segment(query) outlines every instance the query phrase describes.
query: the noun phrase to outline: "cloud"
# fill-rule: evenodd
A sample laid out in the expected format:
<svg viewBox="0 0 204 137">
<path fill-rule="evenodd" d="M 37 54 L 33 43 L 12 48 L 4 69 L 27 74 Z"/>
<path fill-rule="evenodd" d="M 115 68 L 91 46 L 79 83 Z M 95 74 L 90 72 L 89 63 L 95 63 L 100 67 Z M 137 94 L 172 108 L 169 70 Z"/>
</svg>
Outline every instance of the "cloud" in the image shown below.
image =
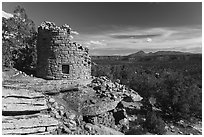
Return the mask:
<svg viewBox="0 0 204 137">
<path fill-rule="evenodd" d="M 159 27 L 149 28 L 127 27 L 121 27 L 120 29 L 114 30 L 116 29 L 106 31 L 102 30 L 95 33 L 89 34 L 80 34 L 80 38 L 77 41 L 81 42 L 84 46 L 88 45 L 90 49 L 90 54 L 99 55 L 103 55 L 124 54 L 132 52 L 133 53 L 139 50 L 151 51 L 164 50 L 175 50 L 188 52 L 189 51 L 198 52 L 200 53 L 199 49 L 201 49 L 202 45 L 202 27 L 200 26 L 186 26 L 182 27 Z"/>
<path fill-rule="evenodd" d="M 91 40 L 91 41 L 85 43 L 85 44 L 90 45 L 106 45 L 106 44 L 99 41 L 95 41 Z"/>
<path fill-rule="evenodd" d="M 6 11 L 2 11 L 2 17 L 6 18 L 7 19 L 13 17 L 13 14 L 5 12 Z"/>
<path fill-rule="evenodd" d="M 151 38 L 147 38 L 146 41 L 148 42 L 152 42 L 152 39 Z"/>
<path fill-rule="evenodd" d="M 139 35 L 141 34 L 136 35 L 124 34 L 114 34 L 110 35 L 110 37 L 118 39 L 143 39 L 149 37 L 156 37 L 162 35 L 160 34 L 149 34 L 141 35 L 143 34 Z"/>
<path fill-rule="evenodd" d="M 80 34 L 76 31 L 71 30 L 71 34 L 74 35 L 78 35 Z"/>
</svg>

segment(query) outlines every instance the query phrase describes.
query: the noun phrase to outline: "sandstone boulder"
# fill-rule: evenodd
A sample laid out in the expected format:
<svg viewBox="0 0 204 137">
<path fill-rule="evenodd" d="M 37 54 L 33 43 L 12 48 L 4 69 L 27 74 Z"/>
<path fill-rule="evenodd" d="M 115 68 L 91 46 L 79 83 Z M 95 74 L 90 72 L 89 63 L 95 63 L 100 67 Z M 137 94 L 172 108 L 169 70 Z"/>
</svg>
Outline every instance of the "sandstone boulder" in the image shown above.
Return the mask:
<svg viewBox="0 0 204 137">
<path fill-rule="evenodd" d="M 139 94 L 135 92 L 136 93 L 133 93 L 130 95 L 132 99 L 132 100 L 136 102 L 137 101 L 141 101 L 143 99 Z"/>
<path fill-rule="evenodd" d="M 115 108 L 120 101 L 121 100 L 115 100 L 117 101 L 111 100 L 103 100 L 105 101 L 100 101 L 95 104 L 87 105 L 89 106 L 84 106 L 82 109 L 82 114 L 85 116 L 92 116 L 104 113 L 111 110 L 115 109 Z"/>
</svg>

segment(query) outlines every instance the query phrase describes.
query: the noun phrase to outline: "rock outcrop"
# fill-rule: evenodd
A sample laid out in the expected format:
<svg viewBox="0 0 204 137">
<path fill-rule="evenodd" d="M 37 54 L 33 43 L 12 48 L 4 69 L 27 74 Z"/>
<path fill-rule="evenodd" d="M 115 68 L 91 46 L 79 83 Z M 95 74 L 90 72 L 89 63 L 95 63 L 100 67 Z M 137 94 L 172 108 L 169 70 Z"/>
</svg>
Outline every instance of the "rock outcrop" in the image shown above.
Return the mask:
<svg viewBox="0 0 204 137">
<path fill-rule="evenodd" d="M 8 86 L 7 89 L 3 88 L 2 93 L 2 115 L 3 113 L 2 120 L 2 134 L 10 134 L 15 135 L 32 134 L 39 133 L 43 134 L 44 133 L 48 134 L 49 131 L 50 135 L 53 130 L 58 128 L 59 122 L 59 121 L 49 115 L 48 115 L 44 113 L 48 110 L 48 106 L 47 104 L 45 95 L 41 93 L 30 90 L 24 89 L 8 89 Z"/>
<path fill-rule="evenodd" d="M 57 129 L 57 127 L 59 123 L 57 120 L 48 115 L 42 114 L 38 113 L 40 114 L 25 115 L 15 116 L 3 116 L 2 119 L 2 134 L 12 134 L 16 135 L 29 134 L 42 133 L 43 135 L 43 132 L 52 132 L 52 130 Z"/>
<path fill-rule="evenodd" d="M 50 110 L 48 103 L 47 96 L 41 92 L 38 92 L 33 89 L 29 88 L 37 84 L 43 82 L 44 80 L 32 77 L 14 69 L 12 69 L 8 71 L 3 73 L 3 78 L 2 101 L 2 134 L 7 135 L 19 135 L 42 134 L 53 134 L 54 131 L 59 128 L 60 122 L 56 118 L 52 117 L 49 113 L 49 108 Z"/>
<path fill-rule="evenodd" d="M 109 135 L 121 135 L 124 129 L 128 129 L 130 121 L 134 121 L 135 110 L 139 110 L 142 105 L 140 102 L 143 99 L 136 92 L 117 82 L 113 82 L 105 77 L 98 77 L 100 78 L 93 77 L 92 81 L 84 81 L 78 82 L 67 80 L 49 80 L 49 81 L 34 77 L 21 73 L 16 70 L 11 71 L 7 71 L 3 76 L 2 106 L 2 133 L 5 134 L 19 135 L 36 134 L 67 134 L 88 135 L 92 134 Z M 134 110 L 134 113 L 131 111 Z"/>
</svg>

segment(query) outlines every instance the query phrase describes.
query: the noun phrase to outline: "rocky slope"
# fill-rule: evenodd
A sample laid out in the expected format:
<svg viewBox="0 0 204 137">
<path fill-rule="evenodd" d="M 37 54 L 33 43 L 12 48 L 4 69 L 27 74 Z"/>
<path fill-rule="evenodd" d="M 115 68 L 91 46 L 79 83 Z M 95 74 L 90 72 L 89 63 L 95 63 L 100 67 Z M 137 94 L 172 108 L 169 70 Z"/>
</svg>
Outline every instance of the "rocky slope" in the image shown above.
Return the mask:
<svg viewBox="0 0 204 137">
<path fill-rule="evenodd" d="M 48 81 L 30 76 L 14 69 L 9 69 L 3 73 L 2 108 L 2 133 L 5 134 L 19 135 L 28 134 L 98 134 L 102 135 L 111 134 L 122 135 L 125 129 L 128 129 L 128 125 L 131 120 L 134 120 L 134 114 L 130 114 L 131 110 L 139 110 L 141 105 L 140 101 L 143 99 L 136 92 L 116 82 L 112 82 L 105 77 L 96 78 L 96 77 L 89 81 L 68 81 L 64 80 Z"/>
</svg>

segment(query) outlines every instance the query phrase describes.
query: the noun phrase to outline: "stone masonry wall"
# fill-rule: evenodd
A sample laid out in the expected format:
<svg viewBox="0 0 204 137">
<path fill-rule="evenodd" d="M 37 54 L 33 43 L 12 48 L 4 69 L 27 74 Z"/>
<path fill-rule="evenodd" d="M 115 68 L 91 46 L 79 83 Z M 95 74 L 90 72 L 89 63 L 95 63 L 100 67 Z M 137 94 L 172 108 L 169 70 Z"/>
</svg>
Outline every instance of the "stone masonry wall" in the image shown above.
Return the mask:
<svg viewBox="0 0 204 137">
<path fill-rule="evenodd" d="M 54 23 L 48 22 L 44 22 L 39 26 L 38 30 L 37 51 L 37 76 L 40 77 L 47 79 L 67 79 L 71 80 L 84 79 L 89 79 L 91 76 L 91 58 L 89 57 L 88 48 L 82 46 L 82 45 L 78 44 L 75 42 L 71 42 L 71 28 L 67 25 L 66 24 L 61 27 L 56 26 Z"/>
</svg>

